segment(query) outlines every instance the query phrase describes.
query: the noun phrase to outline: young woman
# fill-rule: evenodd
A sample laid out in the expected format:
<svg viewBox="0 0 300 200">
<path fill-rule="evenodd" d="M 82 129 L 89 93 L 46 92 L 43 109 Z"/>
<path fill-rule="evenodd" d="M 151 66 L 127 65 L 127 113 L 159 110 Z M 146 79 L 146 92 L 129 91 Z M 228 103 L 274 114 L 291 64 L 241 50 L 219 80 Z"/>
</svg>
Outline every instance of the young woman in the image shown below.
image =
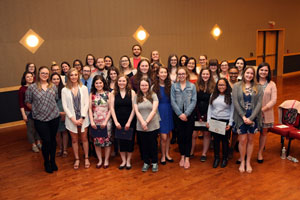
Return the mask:
<svg viewBox="0 0 300 200">
<path fill-rule="evenodd" d="M 242 57 L 238 57 L 235 61 L 234 66 L 235 66 L 237 67 L 239 71 L 238 78 L 239 81 L 242 80 L 243 71 L 246 66 L 246 62 L 244 58 Z"/>
<path fill-rule="evenodd" d="M 199 62 L 200 66 L 196 68 L 198 69 L 196 70 L 199 75 L 201 69 L 203 68 L 207 68 L 207 55 L 200 55 L 199 58 Z"/>
<path fill-rule="evenodd" d="M 34 78 L 33 82 L 35 82 L 37 73 L 37 69 L 35 64 L 33 63 L 27 63 L 25 68 L 25 72 L 29 72 L 33 73 Z"/>
<path fill-rule="evenodd" d="M 170 78 L 173 84 L 174 83 L 177 81 L 177 76 L 176 72 L 177 74 L 178 62 L 178 58 L 176 54 L 171 54 L 168 58 L 168 70 L 170 74 Z"/>
<path fill-rule="evenodd" d="M 68 141 L 69 137 L 65 126 L 65 113 L 63 109 L 61 96 L 61 92 L 64 86 L 61 79 L 60 75 L 57 73 L 53 73 L 50 78 L 52 83 L 57 87 L 58 91 L 58 99 L 57 104 L 60 114 L 60 119 L 57 133 L 56 137 L 57 143 L 59 147 L 59 152 L 57 152 L 57 156 L 67 157 L 68 153 L 67 151 L 68 145 Z"/>
<path fill-rule="evenodd" d="M 171 88 L 171 104 L 174 111 L 178 117 L 177 121 L 178 127 L 178 143 L 181 156 L 181 161 L 180 159 L 179 165 L 187 170 L 190 166 L 189 160 L 191 148 L 193 130 L 194 126 L 194 120 L 191 115 L 196 105 L 197 98 L 196 89 L 195 85 L 189 82 L 189 75 L 188 70 L 184 67 L 179 67 L 177 74 L 178 78 L 178 82 L 174 83 Z"/>
<path fill-rule="evenodd" d="M 227 123 L 226 124 L 225 135 L 222 135 L 218 133 L 212 132 L 214 139 L 214 159 L 213 168 L 217 168 L 219 164 L 220 160 L 220 142 L 222 142 L 222 151 L 223 155 L 221 164 L 221 168 L 227 167 L 228 157 L 229 143 L 229 139 L 233 122 L 233 115 L 234 107 L 232 102 L 231 93 L 232 90 L 226 78 L 220 78 L 216 84 L 214 91 L 210 99 L 207 116 L 207 127 L 209 128 L 211 119 Z"/>
<path fill-rule="evenodd" d="M 228 72 L 229 68 L 229 64 L 227 60 L 223 60 L 222 62 L 221 60 L 220 67 L 220 72 L 219 74 L 220 78 L 227 78 L 225 79 L 229 80 L 229 74 Z"/>
<path fill-rule="evenodd" d="M 207 122 L 207 113 L 209 104 L 209 100 L 215 86 L 215 82 L 212 76 L 211 77 L 211 73 L 210 69 L 206 68 L 202 68 L 200 72 L 198 80 L 196 84 L 197 94 L 197 98 L 196 113 L 195 113 L 197 121 L 201 123 Z M 199 130 L 202 131 L 203 135 L 203 147 L 202 154 L 200 160 L 201 162 L 205 162 L 207 159 L 207 151 L 208 151 L 211 139 L 211 135 L 206 126 L 201 126 L 199 127 L 195 126 L 195 130 Z M 194 152 L 196 142 L 197 134 L 193 134 L 192 146 L 191 150 L 191 154 L 195 153 Z"/>
<path fill-rule="evenodd" d="M 41 140 L 39 135 L 35 129 L 34 126 L 34 121 L 32 118 L 31 110 L 25 103 L 25 94 L 28 87 L 32 84 L 34 79 L 34 75 L 32 72 L 26 71 L 23 74 L 21 82 L 21 86 L 18 93 L 19 104 L 22 117 L 26 124 L 27 128 L 27 137 L 30 144 L 32 144 L 32 151 L 36 153 L 38 153 L 42 146 L 40 140 Z"/>
<path fill-rule="evenodd" d="M 95 168 L 100 168 L 102 165 L 102 158 L 101 147 L 105 147 L 105 158 L 103 168 L 105 169 L 109 167 L 109 160 L 112 141 L 111 143 L 111 125 L 112 125 L 110 117 L 111 117 L 111 113 L 109 107 L 109 92 L 106 83 L 102 75 L 96 75 L 93 80 L 90 97 L 89 109 L 89 113 L 91 125 L 92 129 L 97 129 L 97 126 L 100 126 L 103 130 L 103 128 L 107 128 L 107 137 L 95 137 L 94 142 L 96 153 L 99 160 Z"/>
<path fill-rule="evenodd" d="M 142 78 L 145 78 L 149 80 L 151 85 L 152 80 L 151 82 L 151 75 L 150 64 L 148 60 L 146 59 L 141 59 L 141 60 L 138 65 L 137 69 L 137 73 L 132 77 L 130 79 L 131 84 L 132 88 L 135 92 L 137 92 L 139 88 L 139 83 Z"/>
<path fill-rule="evenodd" d="M 229 83 L 231 87 L 232 89 L 233 87 L 233 86 L 238 80 L 237 78 L 239 73 L 238 68 L 235 66 L 231 66 L 233 67 L 230 67 L 228 71 L 229 73 Z"/>
<path fill-rule="evenodd" d="M 95 57 L 91 54 L 87 54 L 86 59 L 86 63 L 84 64 L 90 66 L 91 70 L 91 76 L 96 76 L 94 75 L 98 74 L 98 69 L 96 65 L 96 61 Z"/>
<path fill-rule="evenodd" d="M 234 85 L 232 94 L 234 106 L 234 119 L 236 131 L 239 135 L 239 143 L 240 161 L 241 163 L 239 169 L 240 172 L 245 172 L 245 168 L 248 173 L 252 173 L 252 168 L 250 163 L 253 150 L 253 142 L 254 134 L 260 130 L 262 121 L 261 118 L 261 113 L 263 93 L 261 86 L 256 83 L 255 76 L 255 69 L 252 67 L 246 67 L 244 70 L 242 80 Z M 247 155 L 247 159 L 245 163 L 245 155 Z"/>
<path fill-rule="evenodd" d="M 198 76 L 196 70 L 196 59 L 192 57 L 190 57 L 187 61 L 187 67 L 189 74 L 189 80 L 190 82 L 195 84 L 197 82 Z"/>
<path fill-rule="evenodd" d="M 120 72 L 124 74 L 130 78 L 134 75 L 136 74 L 136 70 L 134 69 L 133 69 L 132 65 L 128 56 L 125 55 L 121 57 L 120 60 L 119 66 Z"/>
<path fill-rule="evenodd" d="M 208 66 L 212 73 L 213 74 L 211 74 L 214 79 L 215 82 L 217 82 L 219 78 L 219 74 L 218 71 L 219 73 L 218 60 L 216 59 L 210 59 L 209 62 Z"/>
<path fill-rule="evenodd" d="M 150 63 L 152 66 L 152 63 L 157 62 L 161 63 L 160 62 L 160 55 L 158 51 L 156 50 L 155 50 L 151 52 L 150 59 L 151 57 Z"/>
<path fill-rule="evenodd" d="M 277 99 L 277 90 L 276 85 L 271 79 L 271 72 L 270 65 L 267 63 L 262 62 L 258 67 L 257 70 L 258 75 L 257 76 L 257 82 L 261 85 L 263 90 L 262 111 L 262 128 L 260 132 L 259 147 L 257 162 L 259 163 L 263 163 L 264 159 L 263 158 L 263 151 L 265 146 L 268 130 L 268 129 L 273 127 L 274 121 L 274 113 L 273 108 L 276 103 Z"/>
<path fill-rule="evenodd" d="M 67 82 L 67 78 L 68 80 L 67 76 L 68 72 L 71 68 L 69 63 L 65 61 L 64 60 L 61 64 L 61 68 L 62 72 L 61 70 L 61 75 L 63 82 L 64 86 Z"/>
<path fill-rule="evenodd" d="M 111 92 L 115 87 L 115 83 L 116 85 L 117 78 L 119 74 L 119 70 L 115 67 L 113 66 L 109 68 L 108 71 L 107 82 L 109 92 Z"/>
<path fill-rule="evenodd" d="M 58 127 L 59 121 L 59 111 L 56 104 L 57 90 L 56 86 L 51 83 L 49 78 L 50 70 L 45 66 L 39 67 L 39 69 L 36 83 L 30 85 L 27 90 L 25 94 L 25 102 L 32 111 L 32 117 L 34 120 L 34 125 L 39 135 L 42 140 L 42 155 L 43 153 L 45 171 L 48 173 L 52 173 L 58 170 L 55 160 L 56 148 L 56 135 Z"/>
<path fill-rule="evenodd" d="M 80 164 L 78 143 L 79 135 L 81 136 L 81 140 L 83 147 L 85 158 L 85 165 L 84 163 L 85 168 L 89 168 L 90 166 L 88 150 L 87 128 L 89 125 L 89 119 L 88 115 L 89 103 L 89 99 L 88 88 L 80 82 L 78 71 L 74 67 L 67 73 L 68 80 L 66 84 L 66 87 L 62 89 L 62 102 L 63 108 L 66 114 L 65 121 L 65 127 L 69 130 L 72 140 L 72 144 L 75 160 L 74 165 L 74 169 L 78 169 Z"/>
<path fill-rule="evenodd" d="M 152 80 L 156 79 L 154 78 L 156 77 L 154 77 L 157 71 L 162 65 L 162 64 L 156 61 L 154 62 L 150 65 L 152 77 Z"/>
<path fill-rule="evenodd" d="M 179 62 L 179 66 L 184 67 L 182 66 L 186 66 L 186 62 L 188 58 L 188 56 L 186 55 L 182 55 L 181 57 L 180 55 Z"/>
<path fill-rule="evenodd" d="M 111 56 L 107 55 L 104 57 L 105 67 L 108 71 L 109 69 L 109 68 L 114 66 L 113 60 Z"/>
<path fill-rule="evenodd" d="M 135 114 L 134 111 L 133 103 L 135 95 L 135 91 L 131 90 L 128 76 L 122 74 L 118 76 L 117 83 L 114 90 L 110 95 L 110 108 L 115 127 L 118 129 L 124 128 L 126 131 L 130 128 L 134 129 L 136 124 L 134 117 Z M 120 154 L 122 161 L 121 165 L 119 167 L 120 171 L 126 167 L 127 171 L 131 169 L 131 161 L 132 153 L 134 149 L 134 131 L 130 140 L 119 139 Z"/>
<path fill-rule="evenodd" d="M 82 76 L 83 65 L 81 61 L 82 60 L 77 59 L 73 61 L 73 68 L 76 68 L 80 75 L 80 79 Z"/>
<path fill-rule="evenodd" d="M 157 111 L 158 107 L 158 99 L 156 94 L 150 90 L 150 82 L 148 79 L 142 78 L 139 84 L 139 89 L 135 98 L 134 103 L 134 109 L 138 120 L 136 126 L 137 131 L 140 136 L 143 156 L 144 164 L 141 171 L 146 172 L 149 168 L 152 162 L 152 171 L 157 173 L 158 169 L 158 164 L 157 135 L 159 131 L 160 126 L 159 121 L 159 115 Z"/>
<path fill-rule="evenodd" d="M 161 148 L 162 156 L 161 160 L 161 164 L 165 165 L 167 160 L 169 162 L 173 162 L 173 160 L 169 155 L 170 139 L 170 133 L 173 129 L 174 128 L 173 121 L 173 113 L 170 100 L 171 81 L 168 73 L 168 69 L 165 67 L 161 67 L 157 70 L 156 74 L 156 78 L 154 81 L 153 90 L 157 95 L 159 100 L 159 104 L 158 108 L 161 120 L 160 121 L 160 126 Z"/>
</svg>

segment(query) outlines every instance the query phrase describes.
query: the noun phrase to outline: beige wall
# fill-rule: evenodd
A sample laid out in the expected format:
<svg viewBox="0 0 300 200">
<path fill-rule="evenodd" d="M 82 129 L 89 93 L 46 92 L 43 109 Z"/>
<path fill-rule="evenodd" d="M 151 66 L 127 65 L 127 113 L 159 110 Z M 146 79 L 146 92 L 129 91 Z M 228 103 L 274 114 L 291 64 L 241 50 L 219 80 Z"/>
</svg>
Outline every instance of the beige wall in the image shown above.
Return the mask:
<svg viewBox="0 0 300 200">
<path fill-rule="evenodd" d="M 30 61 L 35 63 L 39 66 L 44 65 L 50 66 L 52 61 L 61 62 L 65 60 L 71 63 L 76 58 L 84 60 L 87 53 L 92 53 L 97 57 L 107 55 L 111 55 L 117 64 L 120 56 L 126 54 L 131 56 L 131 46 L 137 42 L 131 37 L 140 24 L 150 33 L 150 37 L 143 46 L 143 55 L 149 57 L 150 52 L 155 49 L 159 50 L 163 63 L 165 63 L 169 54 L 174 53 L 198 57 L 202 53 L 207 54 L 210 58 L 215 57 L 221 60 L 226 59 L 234 59 L 239 56 L 249 57 L 250 52 L 255 53 L 256 29 L 268 28 L 268 20 L 275 20 L 277 28 L 286 28 L 286 36 L 285 49 L 294 52 L 300 52 L 300 42 L 297 38 L 300 34 L 300 22 L 299 17 L 300 1 L 283 0 L 231 0 L 143 0 L 41 0 L 0 0 L 0 87 L 5 87 L 18 85 L 26 63 Z M 29 28 L 37 32 L 46 41 L 34 55 L 20 45 L 19 41 Z M 222 28 L 223 34 L 219 40 L 215 41 L 209 34 L 210 30 L 216 23 Z"/>
</svg>

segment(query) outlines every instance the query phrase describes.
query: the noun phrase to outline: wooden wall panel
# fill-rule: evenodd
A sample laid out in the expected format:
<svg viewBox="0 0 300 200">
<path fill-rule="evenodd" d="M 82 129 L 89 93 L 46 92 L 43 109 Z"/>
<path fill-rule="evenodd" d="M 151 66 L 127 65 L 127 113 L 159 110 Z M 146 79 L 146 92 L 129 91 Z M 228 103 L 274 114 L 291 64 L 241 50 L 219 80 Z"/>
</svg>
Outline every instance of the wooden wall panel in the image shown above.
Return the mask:
<svg viewBox="0 0 300 200">
<path fill-rule="evenodd" d="M 300 5 L 299 1 L 289 1 L 283 2 L 279 0 L 254 1 L 241 1 L 235 0 L 225 1 L 217 0 L 213 1 L 205 0 L 163 0 L 128 0 L 124 1 L 112 0 L 61 0 L 57 1 L 45 0 L 0 0 L 0 7 L 0 87 L 5 87 L 18 85 L 25 66 L 28 61 L 36 63 L 37 66 L 50 65 L 53 60 L 59 63 L 65 60 L 71 63 L 76 58 L 84 60 L 87 53 L 92 53 L 96 56 L 112 55 L 116 64 L 121 55 L 131 55 L 131 47 L 136 41 L 131 37 L 140 24 L 150 33 L 150 37 L 143 46 L 143 55 L 149 57 L 150 52 L 155 49 L 159 50 L 162 62 L 166 64 L 169 53 L 186 54 L 197 58 L 201 54 L 207 54 L 210 58 L 227 59 L 231 60 L 239 56 L 249 57 L 250 52 L 255 53 L 256 29 L 268 28 L 267 21 L 272 20 L 276 21 L 276 27 L 286 28 L 286 48 L 291 52 L 300 52 L 300 40 L 296 40 L 300 33 L 300 25 L 294 24 Z M 32 54 L 19 44 L 19 40 L 30 28 L 37 32 L 46 41 L 36 53 Z M 215 24 L 219 24 L 224 34 L 216 42 L 210 35 L 210 31 Z"/>
</svg>

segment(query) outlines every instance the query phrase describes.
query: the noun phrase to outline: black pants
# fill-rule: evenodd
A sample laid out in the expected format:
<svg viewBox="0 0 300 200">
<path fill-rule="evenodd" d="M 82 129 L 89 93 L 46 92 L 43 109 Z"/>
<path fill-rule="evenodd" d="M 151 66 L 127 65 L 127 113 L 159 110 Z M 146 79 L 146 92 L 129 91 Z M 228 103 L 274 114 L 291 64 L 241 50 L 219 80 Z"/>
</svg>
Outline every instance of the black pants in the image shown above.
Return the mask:
<svg viewBox="0 0 300 200">
<path fill-rule="evenodd" d="M 157 137 L 159 130 L 159 129 L 156 130 L 148 132 L 137 131 L 138 135 L 139 134 L 141 141 L 141 145 L 143 156 L 144 163 L 146 163 L 150 165 L 152 163 L 158 163 L 158 146 Z"/>
<path fill-rule="evenodd" d="M 192 136 L 194 128 L 194 121 L 191 115 L 188 117 L 188 121 L 183 121 L 177 117 L 178 137 L 178 143 L 179 149 L 181 156 L 190 157 L 190 153 L 192 144 Z"/>
<path fill-rule="evenodd" d="M 229 146 L 229 142 L 231 130 L 231 128 L 225 132 L 225 135 L 223 135 L 216 133 L 212 132 L 212 135 L 214 139 L 214 157 L 220 157 L 220 144 L 222 141 L 222 151 L 223 159 L 227 159 L 228 158 Z M 229 121 L 230 120 L 222 120 L 218 119 L 218 121 L 226 122 L 227 125 Z M 214 120 L 216 120 L 215 118 Z"/>
<path fill-rule="evenodd" d="M 49 164 L 50 163 L 48 162 L 55 163 L 56 149 L 56 136 L 58 128 L 59 122 L 59 118 L 55 118 L 55 119 L 45 122 L 37 120 L 34 120 L 34 124 L 36 129 L 39 134 L 42 141 L 42 152 L 45 164 Z"/>
</svg>

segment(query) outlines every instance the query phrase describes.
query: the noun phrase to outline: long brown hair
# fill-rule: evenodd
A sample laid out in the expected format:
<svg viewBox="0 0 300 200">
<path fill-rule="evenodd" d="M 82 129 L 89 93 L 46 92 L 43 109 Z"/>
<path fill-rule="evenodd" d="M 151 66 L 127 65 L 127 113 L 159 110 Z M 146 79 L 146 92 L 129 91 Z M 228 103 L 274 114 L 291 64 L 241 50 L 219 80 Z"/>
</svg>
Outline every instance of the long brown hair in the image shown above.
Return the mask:
<svg viewBox="0 0 300 200">
<path fill-rule="evenodd" d="M 232 89 L 229 84 L 228 80 L 225 78 L 219 78 L 215 86 L 214 90 L 210 99 L 210 104 L 212 104 L 215 99 L 220 95 L 220 90 L 219 92 L 218 85 L 219 81 L 223 80 L 225 82 L 226 86 L 226 90 L 224 92 L 224 101 L 227 105 L 231 105 L 232 101 L 231 95 Z"/>
<path fill-rule="evenodd" d="M 139 84 L 139 83 L 141 80 L 143 76 L 143 74 L 140 69 L 140 66 L 142 62 L 147 62 L 149 66 L 149 69 L 147 73 L 148 79 L 149 79 L 153 78 L 151 77 L 151 73 L 150 62 L 146 59 L 141 59 L 139 63 L 138 64 L 137 68 L 137 72 L 134 76 L 134 84 L 137 84 L 135 85 Z"/>
<path fill-rule="evenodd" d="M 150 88 L 150 81 L 148 79 L 142 78 L 139 83 L 139 86 L 137 94 L 137 103 L 140 103 L 144 101 L 144 95 L 140 88 L 140 85 L 142 81 L 144 81 L 148 83 L 149 87 L 145 98 L 151 102 L 152 104 L 153 102 L 152 93 L 153 93 Z"/>
<path fill-rule="evenodd" d="M 159 72 L 161 69 L 165 69 L 167 72 L 167 76 L 165 80 L 164 81 L 165 86 L 164 88 L 165 94 L 169 97 L 170 97 L 171 83 L 170 77 L 169 74 L 168 68 L 163 66 L 160 66 L 156 72 L 155 75 L 154 83 L 153 87 L 153 91 L 157 94 L 158 98 L 161 98 L 160 89 L 160 81 L 158 76 Z"/>
<path fill-rule="evenodd" d="M 72 87 L 72 83 L 70 79 L 71 73 L 75 71 L 75 73 L 76 71 L 78 75 L 78 79 L 77 82 L 80 87 L 82 86 L 82 83 L 80 79 L 78 70 L 76 68 L 72 68 L 68 71 L 67 75 L 67 79 L 66 88 L 71 89 Z"/>
<path fill-rule="evenodd" d="M 203 68 L 202 68 L 199 74 L 199 75 L 196 85 L 197 92 L 201 91 L 210 93 L 210 94 L 214 91 L 215 83 L 213 76 L 212 78 L 212 73 L 210 69 L 207 67 Z M 209 80 L 208 79 L 207 86 L 205 83 L 205 82 L 202 77 L 202 74 L 204 70 L 207 70 L 208 71 L 210 75 Z M 206 86 L 205 88 L 205 84 Z"/>
<path fill-rule="evenodd" d="M 243 71 L 242 80 L 242 89 L 245 94 L 246 92 L 245 87 L 246 89 L 245 82 L 246 84 L 245 80 L 244 75 L 245 77 L 245 73 L 248 69 L 252 69 L 253 73 L 253 80 L 252 78 L 251 83 L 253 91 L 255 91 L 257 93 L 258 91 L 257 86 L 256 77 L 255 77 L 256 75 L 254 67 L 250 66 L 246 66 Z"/>
<path fill-rule="evenodd" d="M 37 87 L 40 92 L 42 88 L 40 82 L 41 82 L 40 77 L 40 71 L 43 69 L 47 69 L 49 73 L 47 81 L 48 85 L 47 88 L 51 88 L 53 85 L 50 79 L 50 71 L 48 67 L 46 66 L 41 66 L 38 71 L 38 74 L 36 82 Z"/>
<path fill-rule="evenodd" d="M 127 83 L 125 89 L 127 95 L 131 96 L 131 86 L 128 76 L 124 74 L 120 74 L 117 78 L 113 93 L 115 96 L 119 93 L 120 93 L 120 89 L 118 85 L 118 82 L 120 78 L 124 77 L 126 79 Z"/>
</svg>

